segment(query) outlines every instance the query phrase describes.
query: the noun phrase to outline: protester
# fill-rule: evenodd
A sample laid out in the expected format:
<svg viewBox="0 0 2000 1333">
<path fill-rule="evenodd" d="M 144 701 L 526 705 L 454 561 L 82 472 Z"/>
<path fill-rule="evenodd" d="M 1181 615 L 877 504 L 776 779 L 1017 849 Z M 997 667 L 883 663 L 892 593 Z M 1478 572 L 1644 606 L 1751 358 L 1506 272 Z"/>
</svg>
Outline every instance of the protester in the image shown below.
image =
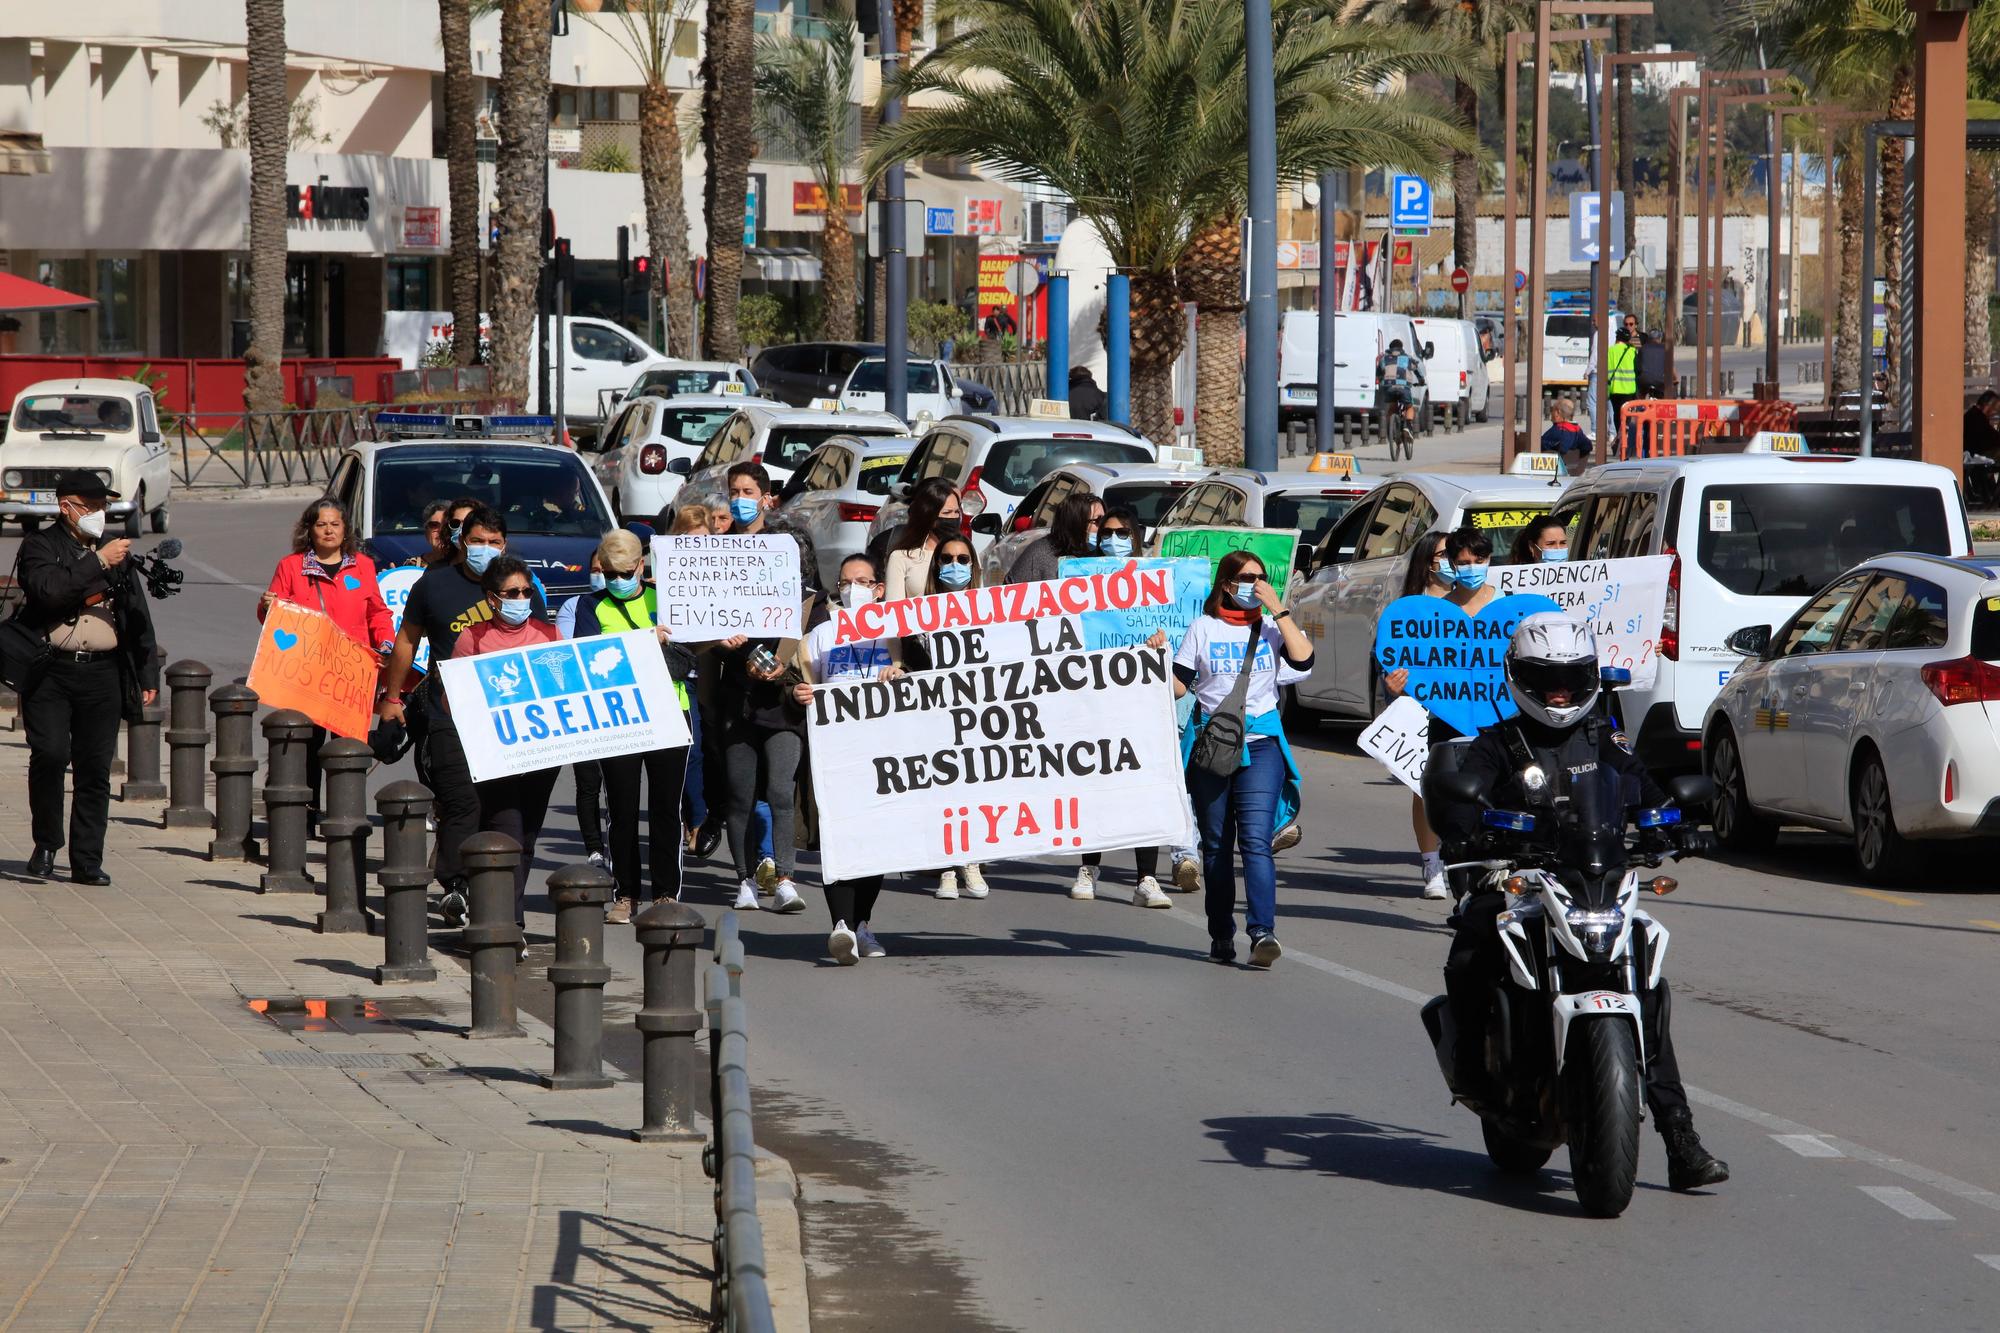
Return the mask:
<svg viewBox="0 0 2000 1333">
<path fill-rule="evenodd" d="M 1449 534 L 1434 531 L 1420 538 L 1412 547 L 1401 591 L 1402 596 L 1447 597 L 1456 587 L 1451 575 L 1449 563 L 1441 553 Z M 1422 897 L 1441 901 L 1449 896 L 1440 840 L 1429 822 L 1421 795 L 1411 793 L 1411 823 L 1420 858 L 1420 868 L 1424 878 Z M 1405 692 L 1408 681 L 1408 669 L 1400 668 L 1382 677 L 1385 693 L 1392 698 Z"/>
<path fill-rule="evenodd" d="M 1097 384 L 1091 371 L 1087 366 L 1075 366 L 1068 373 L 1069 415 L 1074 420 L 1105 420 L 1106 395 Z"/>
<path fill-rule="evenodd" d="M 794 699 L 802 709 L 811 705 L 813 682 L 828 683 L 896 679 L 903 671 L 890 657 L 887 639 L 869 639 L 845 645 L 836 644 L 837 622 L 823 611 L 818 623 L 810 628 L 799 654 L 802 681 L 794 687 Z M 850 881 L 826 883 L 824 887 L 832 926 L 828 939 L 828 952 L 843 966 L 854 964 L 859 957 L 880 958 L 887 954 L 870 927 L 884 878 L 876 875 Z M 851 611 L 884 598 L 881 571 L 874 557 L 864 553 L 848 556 L 840 566 L 835 594 L 842 606 Z"/>
<path fill-rule="evenodd" d="M 1669 365 L 1665 346 L 1660 333 L 1654 329 L 1644 333 L 1638 350 L 1637 377 L 1638 392 L 1642 398 L 1657 399 L 1667 397 L 1669 373 Z"/>
<path fill-rule="evenodd" d="M 1307 677 L 1314 662 L 1313 650 L 1270 584 L 1262 561 L 1246 550 L 1223 556 L 1202 614 L 1189 629 L 1174 657 L 1174 693 L 1195 695 L 1200 709 L 1183 745 L 1190 753 L 1209 717 L 1228 699 L 1240 673 L 1250 672 L 1244 704 L 1245 742 L 1242 760 L 1232 775 L 1220 778 L 1191 767 L 1186 776 L 1201 834 L 1211 961 L 1234 963 L 1236 867 L 1232 843 L 1242 863 L 1251 966 L 1268 969 L 1283 952 L 1275 935 L 1275 870 L 1271 848 L 1272 836 L 1297 815 L 1302 780 L 1284 734 L 1279 713 L 1280 689 Z"/>
<path fill-rule="evenodd" d="M 681 821 L 681 805 L 690 747 L 672 747 L 603 759 L 601 765 L 610 811 L 611 862 L 618 893 L 607 909 L 606 921 L 628 923 L 639 903 L 639 800 L 642 775 L 647 789 L 647 833 L 652 900 L 679 899 L 682 883 L 684 837 Z M 668 630 L 658 624 L 656 590 L 644 586 L 644 546 L 634 534 L 622 529 L 606 534 L 594 557 L 605 573 L 605 590 L 579 598 L 572 637 L 581 638 L 653 628 L 668 665 L 682 712 L 691 713 L 686 684 L 694 665 L 694 652 L 672 641 Z"/>
<path fill-rule="evenodd" d="M 1539 452 L 1560 454 L 1571 474 L 1584 471 L 1591 448 L 1590 439 L 1576 422 L 1574 402 L 1565 397 L 1557 397 L 1550 401 L 1550 424 L 1539 440 Z"/>
<path fill-rule="evenodd" d="M 432 500 L 423 507 L 421 514 L 421 524 L 428 544 L 427 548 L 405 563 L 412 565 L 424 565 L 450 559 L 452 548 L 446 531 L 449 523 L 449 503 L 442 500 Z"/>
<path fill-rule="evenodd" d="M 20 684 L 19 715 L 25 726 L 30 751 L 28 792 L 33 849 L 25 868 L 29 878 L 46 879 L 54 874 L 56 852 L 65 846 L 64 776 L 69 773 L 74 791 L 67 827 L 71 882 L 87 886 L 109 886 L 103 859 L 110 796 L 109 779 L 121 719 L 136 722 L 157 697 L 159 685 L 154 634 L 144 582 L 135 576 L 129 538 L 104 541 L 106 503 L 119 498 L 96 471 L 79 469 L 59 473 L 54 484 L 59 520 L 27 534 L 21 541 L 15 574 L 25 600 L 17 614 L 21 624 L 47 640 L 51 648 L 44 666 Z"/>
<path fill-rule="evenodd" d="M 682 820 L 686 850 L 705 860 L 722 840 L 724 830 L 719 811 L 712 810 L 707 797 L 711 772 L 719 781 L 722 770 L 721 759 L 708 742 L 703 713 L 713 705 L 703 698 L 701 663 L 702 652 L 698 649 L 689 661 L 684 687 L 691 741 L 683 784 Z M 654 530 L 672 535 L 708 535 L 709 510 L 702 504 L 688 504 L 664 509 L 654 522 Z M 768 840 L 768 817 L 761 823 Z"/>
<path fill-rule="evenodd" d="M 1623 428 L 1621 416 L 1623 406 L 1637 396 L 1639 391 L 1637 378 L 1638 356 L 1636 321 L 1627 315 L 1627 327 L 1619 329 L 1614 344 L 1608 349 L 1606 378 L 1611 436 L 1613 440 L 1619 439 Z"/>
<path fill-rule="evenodd" d="M 728 501 L 732 523 L 730 531 L 739 534 L 765 534 L 790 536 L 797 546 L 802 589 L 809 594 L 818 590 L 819 575 L 815 546 L 808 532 L 777 512 L 778 499 L 767 471 L 760 463 L 745 462 L 733 465 L 727 471 Z"/>
<path fill-rule="evenodd" d="M 1007 572 L 1006 582 L 1013 584 L 1045 581 L 1057 578 L 1060 560 L 1099 556 L 1098 533 L 1100 521 L 1105 511 L 1101 496 L 1080 490 L 1068 496 L 1059 503 L 1045 535 L 1025 545 Z"/>
<path fill-rule="evenodd" d="M 982 586 L 977 557 L 969 538 L 953 535 L 937 541 L 932 551 L 924 585 L 912 595 L 926 596 L 950 592 L 961 592 Z M 987 897 L 989 890 L 980 864 L 967 864 L 941 870 L 935 897 L 948 900 L 964 897 L 979 899 Z M 906 647 L 906 660 L 926 666 L 935 660 L 926 641 L 921 636 Z M 954 493 L 951 502 L 955 505 L 958 499 Z"/>
<path fill-rule="evenodd" d="M 717 501 L 707 505 L 708 523 L 708 531 L 713 535 L 722 535 L 731 531 L 733 523 L 730 507 L 726 501 Z"/>
<path fill-rule="evenodd" d="M 497 613 L 481 582 L 484 572 L 506 552 L 506 523 L 498 512 L 474 500 L 453 525 L 457 533 L 453 560 L 429 566 L 410 591 L 395 646 L 383 680 L 385 693 L 376 711 L 382 718 L 403 722 L 407 709 L 401 691 L 418 648 L 429 642 L 433 666 L 451 656 L 459 636 L 470 627 L 492 620 Z M 435 876 L 445 891 L 439 907 L 448 924 L 462 924 L 467 914 L 466 884 L 460 859 L 460 844 L 480 827 L 480 797 L 473 784 L 464 752 L 434 669 L 411 694 L 408 705 L 426 716 L 422 740 L 435 803 Z M 544 608 L 538 594 L 532 607 L 538 623 Z"/>
<path fill-rule="evenodd" d="M 603 776 L 600 762 L 593 760 L 572 765 L 574 788 L 574 807 L 581 841 L 589 863 L 609 873 L 613 867 L 604 845 L 602 798 Z M 563 602 L 555 614 L 558 636 L 566 639 L 576 637 L 576 613 L 586 597 L 604 592 L 606 580 L 597 552 L 593 551 L 590 561 L 590 593 L 574 595 Z"/>
<path fill-rule="evenodd" d="M 1532 519 L 1515 533 L 1506 564 L 1516 565 L 1563 561 L 1568 558 L 1569 530 L 1566 521 L 1543 513 Z"/>
<path fill-rule="evenodd" d="M 962 535 L 963 514 L 957 487 L 943 477 L 931 477 L 918 485 L 911 497 L 903 526 L 889 539 L 884 559 L 886 600 L 897 601 L 923 595 L 933 554 L 940 539 Z"/>
<path fill-rule="evenodd" d="M 2000 393 L 1985 389 L 1966 411 L 1963 421 L 1963 462 L 1968 499 L 1978 506 L 1987 507 L 2000 500 L 2000 471 L 1995 468 L 2000 462 L 2000 433 L 1993 424 L 1995 415 L 2000 413 Z"/>
</svg>

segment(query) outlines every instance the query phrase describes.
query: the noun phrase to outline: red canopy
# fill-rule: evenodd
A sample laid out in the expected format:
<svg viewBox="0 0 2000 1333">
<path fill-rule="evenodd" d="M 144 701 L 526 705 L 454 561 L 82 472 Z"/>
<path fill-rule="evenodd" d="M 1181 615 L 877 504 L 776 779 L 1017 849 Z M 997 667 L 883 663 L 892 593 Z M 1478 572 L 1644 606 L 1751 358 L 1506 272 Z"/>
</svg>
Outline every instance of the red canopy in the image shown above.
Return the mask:
<svg viewBox="0 0 2000 1333">
<path fill-rule="evenodd" d="M 0 312 L 33 312 L 84 309 L 97 303 L 93 299 L 50 287 L 10 273 L 0 272 Z"/>
</svg>

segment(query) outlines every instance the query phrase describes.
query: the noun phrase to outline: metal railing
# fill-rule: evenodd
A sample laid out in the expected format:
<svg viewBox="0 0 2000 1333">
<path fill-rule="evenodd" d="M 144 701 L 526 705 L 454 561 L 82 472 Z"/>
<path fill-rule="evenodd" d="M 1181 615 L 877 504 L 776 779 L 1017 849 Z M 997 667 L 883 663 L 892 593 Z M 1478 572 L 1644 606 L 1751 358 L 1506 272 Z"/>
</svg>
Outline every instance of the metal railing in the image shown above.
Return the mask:
<svg viewBox="0 0 2000 1333">
<path fill-rule="evenodd" d="M 1019 416 L 1028 414 L 1033 400 L 1047 396 L 1047 367 L 1045 361 L 972 363 L 954 361 L 949 365 L 953 373 L 981 384 L 992 390 L 999 401 L 999 411 L 1002 415 Z"/>
<path fill-rule="evenodd" d="M 342 452 L 356 443 L 378 440 L 374 418 L 383 411 L 480 412 L 491 410 L 490 403 L 464 402 L 358 406 L 275 412 L 247 412 L 226 419 L 182 417 L 164 432 L 173 460 L 173 482 L 177 487 L 250 489 L 276 486 L 326 483 Z"/>
<path fill-rule="evenodd" d="M 709 1037 L 712 1140 L 703 1150 L 704 1168 L 715 1182 L 715 1230 L 711 1314 L 712 1325 L 729 1333 L 770 1333 L 774 1330 L 761 1225 L 758 1220 L 753 1121 L 747 1065 L 747 1016 L 741 992 L 744 953 L 735 912 L 728 912 L 718 924 L 715 961 L 705 972 L 705 999 Z"/>
</svg>

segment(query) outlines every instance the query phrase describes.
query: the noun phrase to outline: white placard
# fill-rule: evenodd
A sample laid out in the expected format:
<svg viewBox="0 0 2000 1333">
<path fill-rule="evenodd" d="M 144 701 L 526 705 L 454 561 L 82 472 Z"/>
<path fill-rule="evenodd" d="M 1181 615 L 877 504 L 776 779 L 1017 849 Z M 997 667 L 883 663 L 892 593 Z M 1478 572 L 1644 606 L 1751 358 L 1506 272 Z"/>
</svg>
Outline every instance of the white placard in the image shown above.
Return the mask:
<svg viewBox="0 0 2000 1333">
<path fill-rule="evenodd" d="M 399 633 L 410 593 L 425 570 L 425 566 L 399 566 L 378 573 L 378 583 L 386 605 L 391 614 L 394 630 Z M 415 653 L 411 668 L 420 674 L 428 673 L 430 664 L 430 643 L 427 636 Z"/>
<path fill-rule="evenodd" d="M 802 598 L 798 543 L 787 534 L 656 535 L 652 542 L 657 595 L 657 623 L 668 628 L 674 640 L 681 643 L 711 642 L 741 635 L 752 638 L 800 638 Z"/>
<path fill-rule="evenodd" d="M 689 745 L 689 730 L 655 633 L 651 628 L 443 660 L 438 669 L 474 782 L 557 766 Z"/>
<path fill-rule="evenodd" d="M 865 605 L 854 612 L 839 607 L 833 611 L 837 643 L 980 628 L 1007 634 L 1025 634 L 1026 622 L 1059 620 L 1099 612 L 1127 612 L 1141 609 L 1172 607 L 1175 599 L 1173 571 L 1158 561 L 1130 560 L 1124 569 L 1021 584 L 1009 584 Z M 1054 643 L 1053 630 L 1042 625 L 1042 643 Z"/>
<path fill-rule="evenodd" d="M 1493 567 L 1492 577 L 1500 594 L 1528 593 L 1546 596 L 1558 603 L 1572 618 L 1590 626 L 1596 636 L 1600 665 L 1630 670 L 1632 687 L 1649 687 L 1657 680 L 1658 643 L 1673 556 L 1646 556 L 1604 560 L 1544 562 Z"/>
<path fill-rule="evenodd" d="M 1183 843 L 1191 840 L 1167 654 L 1142 648 L 1118 648 L 906 675 L 894 681 L 816 686 L 808 717 L 812 771 L 819 809 L 822 868 L 828 881 L 978 862 Z"/>
<path fill-rule="evenodd" d="M 1428 755 L 1429 715 L 1422 705 L 1408 695 L 1398 697 L 1360 733 L 1357 743 L 1360 749 L 1379 760 L 1393 776 L 1414 791 L 1419 793 Z"/>
</svg>

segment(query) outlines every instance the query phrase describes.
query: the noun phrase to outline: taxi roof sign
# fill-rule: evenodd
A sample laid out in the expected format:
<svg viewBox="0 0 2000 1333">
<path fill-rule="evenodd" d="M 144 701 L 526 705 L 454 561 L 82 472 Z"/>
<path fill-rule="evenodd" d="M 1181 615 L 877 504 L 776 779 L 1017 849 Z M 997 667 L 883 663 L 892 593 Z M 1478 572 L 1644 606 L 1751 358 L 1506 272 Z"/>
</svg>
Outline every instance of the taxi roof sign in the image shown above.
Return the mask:
<svg viewBox="0 0 2000 1333">
<path fill-rule="evenodd" d="M 1351 453 L 1318 452 L 1314 454 L 1307 467 L 1307 471 L 1313 473 L 1337 473 L 1347 478 L 1353 478 L 1361 473 L 1356 457 Z"/>
<path fill-rule="evenodd" d="M 1757 431 L 1743 450 L 1747 453 L 1805 454 L 1812 452 L 1803 436 L 1795 432 L 1771 431 Z"/>
<path fill-rule="evenodd" d="M 719 387 L 722 396 L 739 396 L 745 394 L 745 386 L 740 380 L 733 380 L 722 381 Z"/>
<path fill-rule="evenodd" d="M 1561 454 L 1524 452 L 1517 455 L 1508 470 L 1509 475 L 1522 476 L 1547 476 L 1560 477 L 1568 475 L 1565 462 Z"/>
<path fill-rule="evenodd" d="M 826 397 L 813 398 L 808 405 L 811 410 L 835 412 L 840 411 L 840 404 L 838 399 Z"/>
<path fill-rule="evenodd" d="M 1031 399 L 1029 414 L 1030 418 L 1047 419 L 1071 419 L 1070 407 L 1067 401 L 1044 398 Z"/>
<path fill-rule="evenodd" d="M 376 431 L 401 439 L 440 438 L 484 438 L 507 437 L 552 442 L 556 428 L 555 417 L 547 415 L 494 415 L 382 412 L 373 419 Z"/>
</svg>

